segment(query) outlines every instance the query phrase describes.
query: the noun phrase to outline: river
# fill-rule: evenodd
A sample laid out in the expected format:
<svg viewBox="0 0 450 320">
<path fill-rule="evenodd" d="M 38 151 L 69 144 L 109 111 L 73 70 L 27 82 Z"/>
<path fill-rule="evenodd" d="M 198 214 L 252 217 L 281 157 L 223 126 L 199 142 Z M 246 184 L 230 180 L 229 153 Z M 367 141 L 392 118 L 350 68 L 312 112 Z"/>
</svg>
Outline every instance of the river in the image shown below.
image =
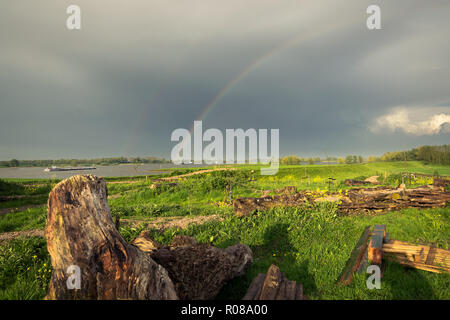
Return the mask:
<svg viewBox="0 0 450 320">
<path fill-rule="evenodd" d="M 0 178 L 48 179 L 62 179 L 79 174 L 92 174 L 103 177 L 141 176 L 144 175 L 152 175 L 165 173 L 159 169 L 171 168 L 178 169 L 196 167 L 203 167 L 206 165 L 196 165 L 192 164 L 186 165 L 176 165 L 170 163 L 166 164 L 142 164 L 138 165 L 130 164 L 125 164 L 106 166 L 95 166 L 97 169 L 89 170 L 59 171 L 45 172 L 43 167 L 30 167 L 0 168 Z"/>
</svg>

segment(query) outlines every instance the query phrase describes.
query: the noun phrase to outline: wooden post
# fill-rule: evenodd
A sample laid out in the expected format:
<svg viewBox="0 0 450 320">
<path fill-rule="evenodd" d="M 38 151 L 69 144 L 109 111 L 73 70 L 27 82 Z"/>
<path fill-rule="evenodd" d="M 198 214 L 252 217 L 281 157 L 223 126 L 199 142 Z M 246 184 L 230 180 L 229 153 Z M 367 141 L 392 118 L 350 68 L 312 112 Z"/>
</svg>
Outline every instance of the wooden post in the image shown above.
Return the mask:
<svg viewBox="0 0 450 320">
<path fill-rule="evenodd" d="M 373 229 L 372 235 L 369 243 L 368 252 L 368 260 L 372 262 L 374 264 L 380 265 L 382 264 L 383 254 L 383 249 L 382 251 L 383 244 L 383 240 L 385 236 L 386 230 L 386 226 L 384 225 L 375 225 Z"/>
<path fill-rule="evenodd" d="M 362 261 L 367 248 L 368 242 L 370 235 L 370 226 L 367 226 L 364 230 L 359 240 L 353 250 L 342 272 L 338 279 L 338 283 L 342 284 L 347 285 L 352 282 L 353 273 L 359 268 Z"/>
<path fill-rule="evenodd" d="M 230 193 L 230 202 L 228 203 L 232 204 L 233 201 L 232 196 L 232 182 L 230 185 L 229 195 Z"/>
</svg>

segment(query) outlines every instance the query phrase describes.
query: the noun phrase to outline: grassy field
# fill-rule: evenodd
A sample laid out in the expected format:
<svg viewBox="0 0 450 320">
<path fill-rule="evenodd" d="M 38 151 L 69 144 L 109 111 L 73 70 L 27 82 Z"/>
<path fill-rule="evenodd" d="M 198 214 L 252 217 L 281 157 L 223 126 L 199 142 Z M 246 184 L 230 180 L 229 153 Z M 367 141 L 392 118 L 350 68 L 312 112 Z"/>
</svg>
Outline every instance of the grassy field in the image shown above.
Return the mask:
<svg viewBox="0 0 450 320">
<path fill-rule="evenodd" d="M 217 299 L 241 299 L 253 278 L 259 273 L 265 272 L 273 262 L 291 279 L 303 283 L 305 294 L 312 299 L 449 299 L 450 276 L 446 274 L 436 274 L 407 268 L 394 263 L 387 263 L 381 290 L 368 290 L 365 283 L 367 274 L 357 274 L 350 286 L 336 286 L 336 280 L 365 226 L 385 223 L 392 238 L 411 242 L 432 243 L 447 250 L 450 237 L 450 208 L 423 210 L 410 209 L 374 215 L 340 216 L 335 205 L 330 203 L 294 208 L 279 208 L 245 218 L 238 218 L 233 215 L 231 206 L 225 201 L 227 184 L 233 184 L 233 197 L 244 196 L 260 196 L 264 190 L 271 190 L 291 185 L 300 189 L 327 190 L 335 191 L 350 188 L 343 183 L 345 179 L 362 179 L 377 174 L 383 184 L 395 186 L 402 182 L 401 172 L 429 174 L 450 175 L 450 166 L 427 165 L 419 162 L 384 162 L 366 164 L 334 165 L 282 166 L 276 176 L 259 176 L 259 166 L 241 166 L 239 170 L 214 172 L 197 175 L 178 181 L 176 186 L 165 185 L 153 190 L 149 188 L 155 178 L 178 175 L 199 169 L 172 170 L 161 176 L 122 178 L 107 178 L 109 199 L 112 214 L 120 216 L 122 220 L 150 221 L 166 217 L 190 217 L 216 215 L 222 217 L 221 221 L 211 221 L 201 225 L 191 225 L 185 229 L 169 228 L 163 232 L 152 230 L 155 240 L 168 244 L 174 236 L 180 234 L 193 236 L 200 242 L 225 247 L 239 242 L 249 245 L 254 254 L 254 263 L 243 277 L 234 279 L 224 287 Z M 5 241 L 0 247 L 0 299 L 40 299 L 44 297 L 51 271 L 44 238 L 33 237 Z M 17 199 L 10 199 L 0 202 L 0 210 L 15 209 L 10 213 L 0 212 L 0 233 L 44 228 L 46 215 L 45 205 L 48 193 L 57 181 L 9 179 L 0 183 L 0 196 L 22 196 Z M 120 231 L 126 240 L 130 241 L 144 229 L 141 224 L 122 225 Z M 405 181 L 409 188 L 432 182 L 426 177 Z M 329 177 L 337 179 L 329 186 Z"/>
</svg>

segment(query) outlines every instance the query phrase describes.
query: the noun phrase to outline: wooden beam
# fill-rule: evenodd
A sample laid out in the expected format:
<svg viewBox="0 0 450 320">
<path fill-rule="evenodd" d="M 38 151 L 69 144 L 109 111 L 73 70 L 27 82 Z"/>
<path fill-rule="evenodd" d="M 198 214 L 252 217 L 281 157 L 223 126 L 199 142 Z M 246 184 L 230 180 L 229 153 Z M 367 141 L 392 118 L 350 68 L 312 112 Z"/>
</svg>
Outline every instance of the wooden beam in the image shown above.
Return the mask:
<svg viewBox="0 0 450 320">
<path fill-rule="evenodd" d="M 365 251 L 367 248 L 367 243 L 370 236 L 370 226 L 367 226 L 362 233 L 360 238 L 347 261 L 345 266 L 338 279 L 338 283 L 346 285 L 351 283 L 354 272 L 358 269 L 360 264 L 363 259 Z"/>
<path fill-rule="evenodd" d="M 396 254 L 386 254 L 386 258 L 392 260 L 401 264 L 409 266 L 418 269 L 422 270 L 436 273 L 440 273 L 445 272 L 450 273 L 450 268 L 448 267 L 434 265 L 430 265 L 420 262 L 415 262 L 408 260 L 408 258 L 400 256 Z"/>
<path fill-rule="evenodd" d="M 372 262 L 371 263 L 375 264 L 380 265 L 382 264 L 383 252 L 382 247 L 383 249 L 383 240 L 385 236 L 386 229 L 386 225 L 375 225 L 372 234 L 369 244 L 368 251 L 368 260 Z"/>
<path fill-rule="evenodd" d="M 278 291 L 280 285 L 282 281 L 282 275 L 280 269 L 274 265 L 271 265 L 267 273 L 267 275 L 265 279 L 261 293 L 260 299 L 263 300 L 273 300 L 276 298 Z"/>
<path fill-rule="evenodd" d="M 254 278 L 247 292 L 243 298 L 243 300 L 256 300 L 254 299 L 260 296 L 260 295 L 263 284 L 266 277 L 266 275 L 262 273 L 261 273 L 256 277 Z"/>
<path fill-rule="evenodd" d="M 303 285 L 287 279 L 277 266 L 271 265 L 267 273 L 268 274 L 259 274 L 252 282 L 248 290 L 243 299 L 244 300 L 302 300 L 307 297 L 303 295 Z"/>
<path fill-rule="evenodd" d="M 426 264 L 431 265 L 433 264 L 435 259 L 436 251 L 435 245 L 431 245 L 433 246 L 430 246 L 430 249 L 426 258 Z"/>
</svg>

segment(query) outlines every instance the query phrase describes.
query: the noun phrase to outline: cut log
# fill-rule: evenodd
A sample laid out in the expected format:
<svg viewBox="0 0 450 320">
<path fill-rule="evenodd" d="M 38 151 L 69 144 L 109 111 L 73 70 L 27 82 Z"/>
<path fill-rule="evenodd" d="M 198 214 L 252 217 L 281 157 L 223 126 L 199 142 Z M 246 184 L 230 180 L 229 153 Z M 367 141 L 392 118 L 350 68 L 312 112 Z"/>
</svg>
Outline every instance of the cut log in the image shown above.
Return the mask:
<svg viewBox="0 0 450 320">
<path fill-rule="evenodd" d="M 303 295 L 303 285 L 287 279 L 277 266 L 271 265 L 266 274 L 259 274 L 252 282 L 243 299 L 244 300 L 305 300 L 308 298 Z"/>
<path fill-rule="evenodd" d="M 46 299 L 178 299 L 174 285 L 167 271 L 161 266 L 152 260 L 150 256 L 136 247 L 127 243 L 117 230 L 112 219 L 107 201 L 107 195 L 106 184 L 104 180 L 92 175 L 77 175 L 63 181 L 56 185 L 49 195 L 48 204 L 48 215 L 45 233 L 53 270 L 48 293 Z M 76 270 L 79 270 L 80 285 L 77 290 L 77 275 Z M 72 279 L 76 285 L 69 288 L 67 281 Z M 75 274 L 68 274 L 68 269 L 71 265 L 77 267 L 71 267 Z"/>
</svg>

